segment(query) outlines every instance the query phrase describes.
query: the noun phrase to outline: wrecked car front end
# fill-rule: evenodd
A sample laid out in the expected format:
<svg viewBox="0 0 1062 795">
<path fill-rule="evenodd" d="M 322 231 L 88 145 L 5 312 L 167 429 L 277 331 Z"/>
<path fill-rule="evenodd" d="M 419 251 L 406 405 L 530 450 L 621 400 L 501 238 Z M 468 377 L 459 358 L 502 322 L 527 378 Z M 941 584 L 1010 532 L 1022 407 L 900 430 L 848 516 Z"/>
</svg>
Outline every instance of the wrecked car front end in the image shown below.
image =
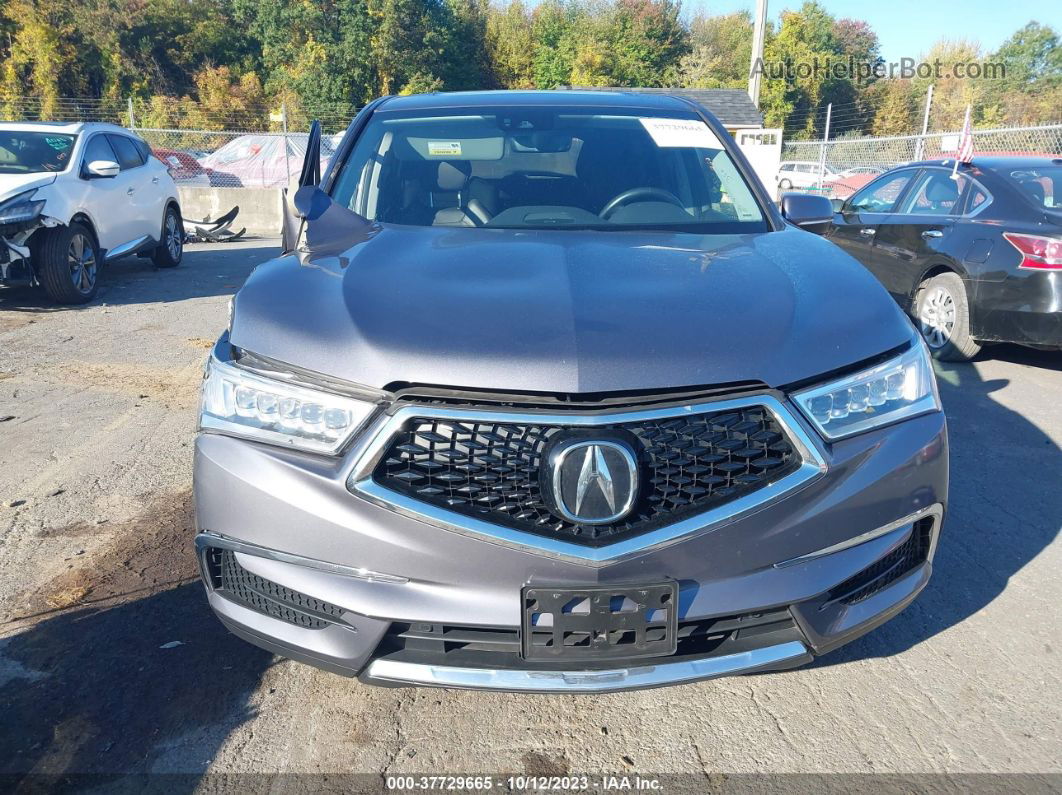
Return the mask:
<svg viewBox="0 0 1062 795">
<path fill-rule="evenodd" d="M 45 200 L 38 197 L 39 189 L 33 188 L 0 200 L 0 284 L 35 282 L 30 241 L 37 229 L 58 226 L 59 222 L 45 215 Z"/>
</svg>

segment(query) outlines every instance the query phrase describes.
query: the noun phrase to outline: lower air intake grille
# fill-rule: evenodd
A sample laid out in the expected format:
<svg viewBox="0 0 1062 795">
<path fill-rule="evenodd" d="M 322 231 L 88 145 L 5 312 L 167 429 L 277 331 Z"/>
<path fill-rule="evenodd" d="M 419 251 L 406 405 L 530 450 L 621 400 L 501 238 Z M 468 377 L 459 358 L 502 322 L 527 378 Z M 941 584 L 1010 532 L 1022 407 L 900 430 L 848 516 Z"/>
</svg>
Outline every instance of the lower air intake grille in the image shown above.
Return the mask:
<svg viewBox="0 0 1062 795">
<path fill-rule="evenodd" d="M 933 528 L 936 521 L 935 517 L 926 517 L 915 522 L 910 535 L 900 546 L 873 564 L 834 588 L 828 594 L 826 604 L 837 602 L 847 605 L 859 603 L 881 591 L 926 561 L 931 543 Z"/>
<path fill-rule="evenodd" d="M 543 463 L 552 442 L 572 429 L 563 425 L 412 418 L 390 444 L 373 474 L 376 483 L 428 504 L 534 534 L 592 547 L 613 543 L 620 538 L 647 532 L 752 493 L 798 469 L 802 459 L 782 427 L 764 406 L 752 405 L 735 409 L 621 423 L 593 428 L 596 433 L 610 433 L 626 439 L 637 460 L 639 486 L 636 501 L 628 514 L 611 524 L 579 525 L 554 513 L 544 487 Z"/>
<path fill-rule="evenodd" d="M 343 609 L 272 582 L 252 573 L 240 565 L 234 552 L 226 549 L 210 548 L 205 553 L 205 564 L 215 590 L 227 598 L 260 612 L 295 625 L 312 629 L 320 629 L 342 620 Z"/>
<path fill-rule="evenodd" d="M 516 628 L 481 627 L 397 622 L 392 624 L 373 657 L 424 664 L 491 669 L 536 670 L 586 670 L 616 668 L 628 664 L 622 659 L 554 661 L 526 660 L 522 658 L 520 634 Z M 734 616 L 679 621 L 677 649 L 673 655 L 632 660 L 630 665 L 645 665 L 734 654 L 803 638 L 786 608 Z"/>
</svg>

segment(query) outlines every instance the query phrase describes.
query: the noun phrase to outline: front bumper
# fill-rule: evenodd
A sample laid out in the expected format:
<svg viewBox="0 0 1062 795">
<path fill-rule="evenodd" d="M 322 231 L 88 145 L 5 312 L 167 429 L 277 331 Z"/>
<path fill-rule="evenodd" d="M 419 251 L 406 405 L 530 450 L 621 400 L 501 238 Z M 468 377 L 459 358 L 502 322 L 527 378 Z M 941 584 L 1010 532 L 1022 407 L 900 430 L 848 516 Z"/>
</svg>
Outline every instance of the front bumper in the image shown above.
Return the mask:
<svg viewBox="0 0 1062 795">
<path fill-rule="evenodd" d="M 910 603 L 927 582 L 946 501 L 948 475 L 946 431 L 943 415 L 937 412 L 826 447 L 827 473 L 804 487 L 726 523 L 691 534 L 670 545 L 596 564 L 536 554 L 530 549 L 440 528 L 352 495 L 345 485 L 354 461 L 306 455 L 218 435 L 202 434 L 196 442 L 195 485 L 200 555 L 211 606 L 232 632 L 273 652 L 377 684 L 409 684 L 525 691 L 597 692 L 653 686 L 800 665 L 874 628 Z M 564 587 L 655 582 L 671 578 L 679 583 L 679 621 L 713 641 L 684 655 L 572 669 L 521 662 L 511 649 L 521 621 L 521 587 L 546 584 Z M 262 595 L 309 605 L 310 625 L 251 600 L 233 599 L 208 557 L 224 548 Z M 918 557 L 872 592 L 846 601 L 837 588 L 859 586 L 859 579 L 907 549 L 920 537 Z"/>
</svg>

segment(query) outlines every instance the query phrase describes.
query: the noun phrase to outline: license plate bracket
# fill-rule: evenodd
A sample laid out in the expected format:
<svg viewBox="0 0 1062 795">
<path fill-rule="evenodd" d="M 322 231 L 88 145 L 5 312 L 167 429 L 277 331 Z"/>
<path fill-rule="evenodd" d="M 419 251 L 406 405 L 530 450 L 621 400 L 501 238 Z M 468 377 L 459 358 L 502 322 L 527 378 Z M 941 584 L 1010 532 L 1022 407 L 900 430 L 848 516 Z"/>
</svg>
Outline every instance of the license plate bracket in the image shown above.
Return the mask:
<svg viewBox="0 0 1062 795">
<path fill-rule="evenodd" d="M 521 634 L 522 656 L 529 660 L 599 660 L 664 656 L 675 653 L 677 644 L 678 587 L 675 581 L 648 585 L 623 585 L 580 588 L 541 586 L 525 587 L 522 592 L 522 617 Z"/>
</svg>

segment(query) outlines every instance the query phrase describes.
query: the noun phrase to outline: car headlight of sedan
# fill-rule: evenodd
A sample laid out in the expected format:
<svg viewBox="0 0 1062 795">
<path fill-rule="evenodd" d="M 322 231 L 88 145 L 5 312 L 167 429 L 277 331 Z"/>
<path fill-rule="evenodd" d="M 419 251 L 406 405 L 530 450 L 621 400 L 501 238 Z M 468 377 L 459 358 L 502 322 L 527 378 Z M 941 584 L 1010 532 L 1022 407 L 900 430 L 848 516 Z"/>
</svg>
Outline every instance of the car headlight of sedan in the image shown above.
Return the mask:
<svg viewBox="0 0 1062 795">
<path fill-rule="evenodd" d="M 201 400 L 200 429 L 228 434 L 297 449 L 333 455 L 337 454 L 375 410 L 375 403 L 308 387 L 257 374 L 219 358 L 213 351 L 206 367 Z"/>
<path fill-rule="evenodd" d="M 836 440 L 919 415 L 941 409 L 931 357 L 924 343 L 918 338 L 907 351 L 888 361 L 829 383 L 795 393 L 794 399 L 801 410 L 828 441 Z"/>
<path fill-rule="evenodd" d="M 45 205 L 45 200 L 32 200 L 37 190 L 33 189 L 16 195 L 0 203 L 0 224 L 22 223 L 31 221 L 40 215 Z"/>
</svg>

